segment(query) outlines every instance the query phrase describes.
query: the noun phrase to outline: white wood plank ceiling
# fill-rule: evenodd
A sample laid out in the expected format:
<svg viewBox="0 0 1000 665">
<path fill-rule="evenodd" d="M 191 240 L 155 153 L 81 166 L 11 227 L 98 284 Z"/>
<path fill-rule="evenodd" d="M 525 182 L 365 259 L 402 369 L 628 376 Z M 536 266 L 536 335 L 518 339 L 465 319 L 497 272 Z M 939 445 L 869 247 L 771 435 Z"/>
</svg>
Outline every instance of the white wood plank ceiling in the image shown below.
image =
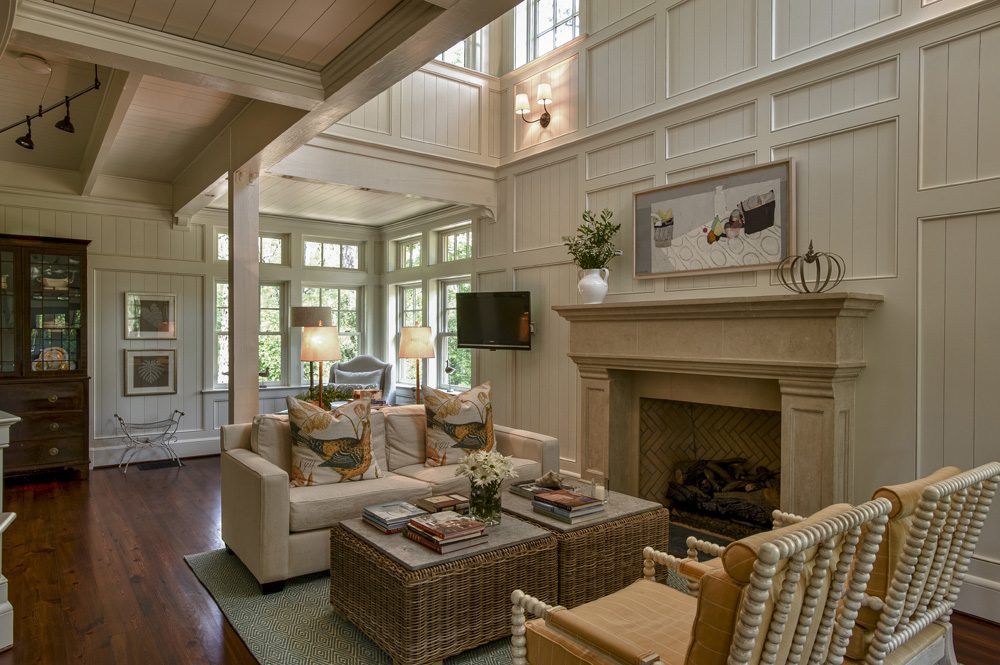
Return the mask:
<svg viewBox="0 0 1000 665">
<path fill-rule="evenodd" d="M 173 0 L 51 0 L 56 4 L 205 43 L 316 71 L 320 70 L 398 4 L 399 0 Z"/>
</svg>

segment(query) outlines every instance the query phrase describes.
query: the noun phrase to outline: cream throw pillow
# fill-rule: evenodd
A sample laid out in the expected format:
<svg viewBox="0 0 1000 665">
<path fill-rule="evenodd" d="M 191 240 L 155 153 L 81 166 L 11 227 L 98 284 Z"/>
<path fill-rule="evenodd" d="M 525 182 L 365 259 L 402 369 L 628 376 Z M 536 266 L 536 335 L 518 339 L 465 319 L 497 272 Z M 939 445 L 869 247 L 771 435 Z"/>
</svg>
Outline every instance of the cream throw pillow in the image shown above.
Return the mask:
<svg viewBox="0 0 1000 665">
<path fill-rule="evenodd" d="M 287 396 L 292 444 L 290 485 L 299 487 L 377 478 L 383 475 L 373 455 L 371 443 L 370 400 L 366 399 L 356 400 L 330 411 Z"/>
<path fill-rule="evenodd" d="M 424 398 L 427 427 L 425 436 L 426 466 L 442 466 L 459 463 L 470 453 L 481 450 L 489 451 L 494 448 L 493 414 L 490 398 L 491 383 L 486 382 L 458 395 L 454 395 L 426 386 L 422 387 Z"/>
</svg>

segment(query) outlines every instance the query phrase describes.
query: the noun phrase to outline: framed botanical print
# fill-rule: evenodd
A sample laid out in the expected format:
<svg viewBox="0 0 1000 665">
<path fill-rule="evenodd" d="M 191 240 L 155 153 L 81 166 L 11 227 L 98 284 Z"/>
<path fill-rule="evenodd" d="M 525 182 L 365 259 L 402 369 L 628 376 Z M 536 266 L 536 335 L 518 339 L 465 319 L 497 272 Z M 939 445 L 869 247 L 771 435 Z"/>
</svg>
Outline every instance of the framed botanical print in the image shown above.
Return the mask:
<svg viewBox="0 0 1000 665">
<path fill-rule="evenodd" d="M 791 160 L 783 160 L 634 193 L 634 273 L 636 278 L 653 278 L 694 273 L 711 273 L 772 268 L 786 258 L 794 244 L 793 164 Z"/>
<path fill-rule="evenodd" d="M 176 339 L 176 295 L 161 293 L 130 293 L 125 293 L 125 339 Z"/>
<path fill-rule="evenodd" d="M 172 349 L 142 350 L 128 350 L 124 350 L 124 392 L 126 396 L 134 396 L 168 394 L 176 394 L 176 351 Z"/>
</svg>

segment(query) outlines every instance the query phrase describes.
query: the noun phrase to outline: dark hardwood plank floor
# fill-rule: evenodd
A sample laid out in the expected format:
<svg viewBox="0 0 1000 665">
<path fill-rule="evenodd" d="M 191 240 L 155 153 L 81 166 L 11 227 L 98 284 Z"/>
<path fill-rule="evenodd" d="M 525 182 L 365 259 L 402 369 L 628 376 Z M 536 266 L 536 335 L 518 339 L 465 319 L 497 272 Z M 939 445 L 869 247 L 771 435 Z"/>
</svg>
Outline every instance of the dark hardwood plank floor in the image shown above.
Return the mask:
<svg viewBox="0 0 1000 665">
<path fill-rule="evenodd" d="M 222 547 L 219 528 L 219 458 L 187 459 L 185 468 L 142 471 L 133 467 L 125 477 L 116 469 L 95 469 L 89 481 L 51 480 L 7 484 L 4 509 L 17 512 L 18 518 L 3 538 L 3 565 L 15 614 L 15 646 L 0 656 L 0 665 L 84 663 L 144 665 L 205 664 L 250 664 L 257 663 L 183 560 L 184 555 Z M 956 650 L 963 665 L 1000 664 L 1000 626 L 962 615 L 954 615 Z"/>
</svg>

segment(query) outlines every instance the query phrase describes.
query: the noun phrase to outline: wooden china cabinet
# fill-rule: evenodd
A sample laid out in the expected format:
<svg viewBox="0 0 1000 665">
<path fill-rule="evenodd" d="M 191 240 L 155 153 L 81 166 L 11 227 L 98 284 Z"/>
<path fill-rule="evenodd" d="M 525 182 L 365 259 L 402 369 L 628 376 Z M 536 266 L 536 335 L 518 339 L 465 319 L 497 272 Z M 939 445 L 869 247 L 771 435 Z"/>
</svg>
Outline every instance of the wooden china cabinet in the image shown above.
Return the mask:
<svg viewBox="0 0 1000 665">
<path fill-rule="evenodd" d="M 73 469 L 79 477 L 86 478 L 89 470 L 89 381 L 87 359 L 87 240 L 46 238 L 0 234 L 0 409 L 21 417 L 21 422 L 10 428 L 10 445 L 5 454 L 4 475 L 9 476 L 56 469 Z"/>
</svg>

